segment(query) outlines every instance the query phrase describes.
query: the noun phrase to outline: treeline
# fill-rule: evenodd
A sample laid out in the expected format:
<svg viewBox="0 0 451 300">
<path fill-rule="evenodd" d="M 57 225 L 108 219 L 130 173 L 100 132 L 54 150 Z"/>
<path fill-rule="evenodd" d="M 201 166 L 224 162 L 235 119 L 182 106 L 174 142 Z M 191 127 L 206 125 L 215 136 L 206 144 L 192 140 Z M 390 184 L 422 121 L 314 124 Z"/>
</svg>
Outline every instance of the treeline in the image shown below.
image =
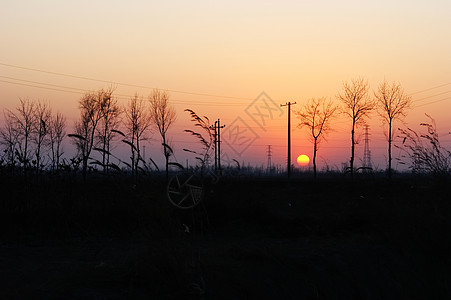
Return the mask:
<svg viewBox="0 0 451 300">
<path fill-rule="evenodd" d="M 169 96 L 167 92 L 155 89 L 150 94 L 147 99 L 136 94 L 124 106 L 120 106 L 111 88 L 86 93 L 79 101 L 80 116 L 74 124 L 73 131 L 68 132 L 66 118 L 59 112 L 54 113 L 46 102 L 23 99 L 19 99 L 19 103 L 15 110 L 4 109 L 4 125 L 0 130 L 0 144 L 4 147 L 0 159 L 0 166 L 12 173 L 22 172 L 25 176 L 31 172 L 39 176 L 44 171 L 55 173 L 65 170 L 81 170 L 84 178 L 90 168 L 99 167 L 104 173 L 108 173 L 112 170 L 121 170 L 121 166 L 111 161 L 111 157 L 115 157 L 120 163 L 127 167 L 133 176 L 137 176 L 139 171 L 149 170 L 151 167 L 158 168 L 152 159 L 145 163 L 141 153 L 142 144 L 148 137 L 148 133 L 153 127 L 161 137 L 163 153 L 166 163 L 166 175 L 168 169 L 169 159 L 172 154 L 172 149 L 167 143 L 167 131 L 176 119 L 176 112 L 169 102 Z M 125 162 L 112 154 L 113 142 L 125 143 L 130 149 L 130 160 Z M 68 137 L 75 146 L 77 151 L 75 156 L 69 159 L 63 158 L 63 141 Z"/>
<path fill-rule="evenodd" d="M 435 121 L 428 114 L 429 121 L 421 124 L 427 131 L 420 134 L 409 128 L 405 129 L 396 127 L 396 122 L 402 121 L 407 115 L 412 105 L 411 97 L 406 93 L 401 85 L 395 82 L 391 83 L 384 81 L 371 94 L 369 84 L 364 78 L 344 82 L 342 89 L 337 95 L 338 105 L 325 98 L 314 98 L 307 101 L 297 113 L 301 127 L 306 127 L 313 144 L 313 172 L 316 179 L 316 158 L 319 144 L 333 127 L 332 121 L 339 113 L 349 119 L 351 131 L 350 141 L 351 147 L 351 155 L 346 173 L 353 177 L 356 170 L 361 169 L 371 169 L 371 166 L 365 165 L 356 169 L 355 162 L 356 130 L 358 126 L 365 125 L 368 119 L 373 112 L 377 113 L 386 128 L 385 130 L 387 141 L 387 174 L 390 179 L 393 173 L 392 164 L 393 159 L 392 154 L 393 147 L 400 148 L 402 155 L 398 158 L 400 164 L 409 164 L 409 168 L 415 173 L 428 173 L 438 176 L 449 176 L 451 161 L 451 152 L 441 146 L 436 128 Z M 394 146 L 393 141 L 398 136 L 403 143 Z"/>
<path fill-rule="evenodd" d="M 341 105 L 335 105 L 332 101 L 325 98 L 314 98 L 307 101 L 301 109 L 297 111 L 300 121 L 300 126 L 308 128 L 313 144 L 313 167 L 314 177 L 316 177 L 316 160 L 318 145 L 321 142 L 332 127 L 331 120 L 339 113 L 345 116 L 351 123 L 351 155 L 348 170 L 352 178 L 356 169 L 354 165 L 355 158 L 356 132 L 357 127 L 366 123 L 367 119 L 373 111 L 376 111 L 387 127 L 388 153 L 388 176 L 391 177 L 392 173 L 392 142 L 395 134 L 394 125 L 395 121 L 400 120 L 406 116 L 412 102 L 410 96 L 407 95 L 401 85 L 394 82 L 390 84 L 384 81 L 371 96 L 369 83 L 365 79 L 361 78 L 349 82 L 345 82 L 342 89 L 336 97 Z M 371 168 L 371 166 L 363 166 L 363 168 Z"/>
<path fill-rule="evenodd" d="M 141 172 L 147 172 L 158 167 L 150 157 L 146 162 L 141 152 L 142 144 L 149 137 L 148 133 L 152 129 L 158 133 L 161 139 L 161 147 L 165 162 L 165 174 L 167 179 L 170 165 L 183 166 L 170 161 L 173 151 L 167 136 L 168 130 L 176 119 L 176 111 L 170 103 L 168 93 L 157 89 L 153 90 L 147 98 L 135 94 L 125 105 L 119 105 L 112 88 L 85 93 L 79 101 L 79 116 L 72 130 L 68 132 L 66 118 L 59 112 L 54 113 L 46 102 L 21 99 L 15 110 L 4 110 L 4 125 L 0 130 L 0 145 L 4 146 L 0 158 L 0 167 L 14 173 L 22 172 L 25 176 L 30 172 L 39 175 L 44 171 L 54 173 L 64 170 L 80 170 L 84 178 L 90 169 L 98 169 L 107 174 L 113 170 L 120 171 L 125 169 L 135 177 Z M 295 112 L 300 126 L 306 128 L 313 145 L 313 175 L 316 179 L 317 167 L 316 159 L 319 145 L 333 127 L 333 119 L 340 114 L 345 116 L 350 122 L 350 158 L 348 168 L 343 171 L 353 177 L 355 172 L 360 169 L 371 169 L 371 166 L 355 167 L 356 129 L 365 124 L 372 113 L 376 112 L 386 126 L 387 148 L 387 176 L 392 177 L 392 147 L 398 147 L 402 153 L 399 163 L 408 164 L 412 171 L 419 173 L 424 172 L 442 176 L 450 173 L 451 153 L 440 144 L 434 120 L 428 116 L 429 122 L 420 124 L 427 130 L 423 133 L 418 133 L 409 128 L 399 129 L 394 124 L 406 117 L 412 105 L 411 97 L 405 93 L 400 84 L 383 82 L 372 93 L 366 79 L 360 78 L 343 83 L 342 89 L 336 96 L 338 104 L 325 98 L 313 98 L 308 100 Z M 200 144 L 202 150 L 182 149 L 195 155 L 202 172 L 206 169 L 217 145 L 214 127 L 206 116 L 199 115 L 190 109 L 186 109 L 190 116 L 196 130 L 184 130 L 196 138 Z M 130 149 L 129 159 L 123 160 L 113 154 L 114 143 L 125 145 Z M 68 138 L 76 148 L 76 155 L 69 159 L 63 157 L 63 141 Z M 400 137 L 401 145 L 393 145 L 394 137 Z"/>
</svg>

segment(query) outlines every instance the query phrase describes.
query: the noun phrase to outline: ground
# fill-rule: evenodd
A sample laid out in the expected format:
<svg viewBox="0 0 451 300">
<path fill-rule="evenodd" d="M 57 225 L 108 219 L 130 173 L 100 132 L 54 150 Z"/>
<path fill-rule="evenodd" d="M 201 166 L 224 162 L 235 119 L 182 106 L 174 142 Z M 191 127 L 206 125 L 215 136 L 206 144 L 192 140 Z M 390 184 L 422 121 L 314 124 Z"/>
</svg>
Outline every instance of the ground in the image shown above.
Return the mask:
<svg viewBox="0 0 451 300">
<path fill-rule="evenodd" d="M 138 181 L 98 178 L 84 182 L 80 179 L 64 178 L 41 180 L 4 179 L 2 207 L 2 233 L 0 243 L 1 298 L 6 299 L 81 299 L 350 299 L 388 299 L 449 298 L 451 294 L 451 239 L 449 235 L 451 207 L 449 199 L 449 189 L 447 183 L 409 177 L 392 180 L 366 178 L 353 181 L 339 177 L 314 181 L 304 178 L 287 181 L 280 178 L 223 178 L 215 185 L 206 185 L 205 201 L 194 209 L 183 211 L 175 209 L 166 201 L 163 183 L 148 177 Z"/>
</svg>

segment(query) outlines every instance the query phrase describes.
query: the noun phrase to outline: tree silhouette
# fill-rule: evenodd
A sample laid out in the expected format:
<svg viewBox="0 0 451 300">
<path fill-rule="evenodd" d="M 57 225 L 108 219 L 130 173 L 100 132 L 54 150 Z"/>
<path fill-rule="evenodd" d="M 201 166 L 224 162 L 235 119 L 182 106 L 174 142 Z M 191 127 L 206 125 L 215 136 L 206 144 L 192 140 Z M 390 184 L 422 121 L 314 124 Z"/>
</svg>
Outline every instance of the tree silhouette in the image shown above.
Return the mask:
<svg viewBox="0 0 451 300">
<path fill-rule="evenodd" d="M 394 82 L 390 85 L 385 81 L 379 85 L 377 92 L 374 93 L 375 96 L 377 112 L 388 127 L 387 140 L 388 138 L 388 175 L 390 179 L 392 175 L 392 144 L 394 131 L 393 124 L 396 120 L 402 120 L 407 114 L 408 109 L 410 108 L 412 102 L 410 97 L 404 93 L 404 91 L 400 84 Z"/>
<path fill-rule="evenodd" d="M 316 179 L 317 172 L 316 163 L 316 159 L 318 147 L 319 142 L 325 137 L 330 129 L 330 121 L 337 109 L 337 106 L 333 105 L 332 101 L 327 101 L 326 98 L 313 98 L 306 103 L 304 105 L 300 110 L 295 112 L 298 116 L 300 120 L 299 127 L 306 127 L 310 131 L 313 142 L 313 164 L 314 178 Z"/>
<path fill-rule="evenodd" d="M 58 171 L 60 163 L 60 159 L 63 153 L 62 150 L 62 143 L 64 138 L 66 134 L 65 130 L 66 124 L 66 119 L 59 111 L 56 115 L 52 115 L 48 127 L 48 133 L 49 137 L 48 141 L 50 150 L 51 168 L 52 172 Z"/>
<path fill-rule="evenodd" d="M 353 179 L 354 170 L 355 148 L 356 141 L 355 140 L 355 131 L 357 126 L 363 123 L 375 106 L 374 102 L 368 95 L 369 87 L 369 83 L 362 78 L 359 79 L 351 80 L 351 83 L 343 82 L 343 91 L 336 96 L 342 103 L 342 112 L 351 119 L 352 123 L 351 128 L 351 147 L 350 170 L 351 176 Z"/>
<path fill-rule="evenodd" d="M 104 111 L 102 106 L 106 99 L 110 98 L 112 94 L 112 89 L 105 90 L 103 89 L 96 92 L 90 92 L 85 94 L 79 101 L 80 114 L 80 118 L 75 125 L 75 134 L 68 135 L 74 139 L 77 149 L 82 160 L 82 173 L 84 179 L 86 177 L 88 162 L 92 150 L 96 142 L 95 134 L 99 123 L 103 116 Z"/>
<path fill-rule="evenodd" d="M 125 115 L 124 122 L 126 130 L 127 135 L 129 139 L 123 141 L 130 146 L 131 150 L 131 166 L 130 164 L 132 175 L 136 177 L 139 163 L 141 159 L 140 150 L 140 142 L 145 139 L 145 134 L 149 129 L 152 124 L 151 116 L 146 103 L 143 98 L 139 98 L 137 94 L 130 99 L 125 109 Z"/>
<path fill-rule="evenodd" d="M 100 109 L 102 110 L 101 114 L 102 116 L 99 123 L 99 129 L 97 135 L 98 140 L 100 144 L 102 156 L 102 165 L 104 169 L 104 172 L 108 172 L 110 162 L 109 161 L 111 153 L 111 143 L 116 134 L 118 128 L 119 129 L 121 109 L 114 97 L 110 96 L 111 97 L 103 97 L 101 100 Z"/>
<path fill-rule="evenodd" d="M 174 108 L 170 105 L 169 100 L 169 96 L 167 92 L 156 89 L 155 88 L 149 96 L 151 115 L 152 120 L 153 118 L 153 123 L 156 127 L 162 139 L 163 151 L 165 158 L 165 164 L 166 180 L 168 180 L 168 176 L 169 158 L 172 152 L 168 144 L 167 137 L 167 132 L 170 127 L 176 119 L 176 112 Z"/>
<path fill-rule="evenodd" d="M 11 167 L 13 172 L 16 162 L 16 154 L 18 143 L 19 137 L 19 133 L 15 126 L 14 118 L 12 113 L 7 110 L 4 113 L 4 126 L 0 130 L 0 143 L 7 148 L 4 150 L 6 158 L 6 163 Z"/>
<path fill-rule="evenodd" d="M 49 105 L 45 103 L 38 101 L 34 106 L 33 115 L 34 113 L 34 120 L 32 128 L 33 132 L 32 139 L 35 145 L 35 159 L 34 163 L 36 164 L 36 175 L 39 175 L 40 171 L 42 155 L 42 151 L 44 146 L 48 145 L 47 139 L 48 137 L 48 128 L 50 124 L 51 116 L 51 111 Z"/>
<path fill-rule="evenodd" d="M 7 119 L 11 124 L 11 129 L 13 132 L 16 139 L 15 155 L 19 161 L 22 165 L 24 174 L 25 176 L 30 160 L 30 145 L 35 124 L 36 120 L 36 116 L 34 112 L 35 108 L 35 103 L 27 99 L 19 99 L 19 104 L 16 109 L 16 113 L 12 111 L 7 110 Z"/>
</svg>

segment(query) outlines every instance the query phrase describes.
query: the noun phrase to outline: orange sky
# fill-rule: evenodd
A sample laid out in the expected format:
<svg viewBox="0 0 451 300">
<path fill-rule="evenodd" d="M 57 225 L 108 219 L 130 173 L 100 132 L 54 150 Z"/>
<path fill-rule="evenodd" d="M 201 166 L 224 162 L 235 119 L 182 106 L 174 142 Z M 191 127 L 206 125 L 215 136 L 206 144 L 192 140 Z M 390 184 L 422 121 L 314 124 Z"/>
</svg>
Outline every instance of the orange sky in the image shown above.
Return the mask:
<svg viewBox="0 0 451 300">
<path fill-rule="evenodd" d="M 266 165 L 266 145 L 272 145 L 274 163 L 284 166 L 286 162 L 286 108 L 275 113 L 262 128 L 248 113 L 252 108 L 251 104 L 263 91 L 277 105 L 296 100 L 295 110 L 310 97 L 327 97 L 334 100 L 344 81 L 359 77 L 367 78 L 373 90 L 384 80 L 399 82 L 412 97 L 415 107 L 406 119 L 408 125 L 417 129 L 420 122 L 426 121 L 425 112 L 435 118 L 444 142 L 451 145 L 449 115 L 451 103 L 451 5 L 448 1 L 274 1 L 175 1 L 167 2 L 130 1 L 122 3 L 107 1 L 2 1 L 0 19 L 2 45 L 0 63 L 0 96 L 2 109 L 14 109 L 19 97 L 49 101 L 53 109 L 63 112 L 72 124 L 78 116 L 77 102 L 83 92 L 107 87 L 109 82 L 114 83 L 119 100 L 123 103 L 136 92 L 146 97 L 151 90 L 140 86 L 168 89 L 178 113 L 178 120 L 171 132 L 174 145 L 196 143 L 182 130 L 190 127 L 188 115 L 182 111 L 188 107 L 228 125 L 243 121 L 258 138 L 243 152 L 222 147 L 229 157 L 256 165 Z M 319 150 L 319 164 L 338 168 L 349 159 L 349 122 L 341 117 L 335 121 L 334 130 Z M 380 121 L 374 113 L 371 122 L 371 146 L 375 165 L 384 169 L 386 162 L 386 143 Z M 300 153 L 311 155 L 312 147 L 304 130 L 298 129 L 293 115 L 292 147 L 293 159 Z M 184 163 L 186 156 L 178 150 L 176 158 Z M 358 147 L 358 155 L 362 156 L 363 140 Z M 161 154 L 157 151 L 151 155 L 157 157 Z"/>
</svg>

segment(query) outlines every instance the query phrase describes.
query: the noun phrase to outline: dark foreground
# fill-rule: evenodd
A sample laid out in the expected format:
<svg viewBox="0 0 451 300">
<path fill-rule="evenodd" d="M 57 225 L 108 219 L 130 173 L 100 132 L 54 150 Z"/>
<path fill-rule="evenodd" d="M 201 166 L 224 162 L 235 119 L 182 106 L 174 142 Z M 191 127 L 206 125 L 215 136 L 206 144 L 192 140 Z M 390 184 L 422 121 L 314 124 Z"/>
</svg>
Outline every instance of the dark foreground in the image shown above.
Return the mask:
<svg viewBox="0 0 451 300">
<path fill-rule="evenodd" d="M 444 183 L 411 178 L 395 180 L 392 184 L 384 180 L 360 180 L 354 183 L 340 179 L 320 180 L 316 184 L 308 180 L 296 180 L 289 186 L 282 180 L 244 179 L 225 179 L 209 189 L 205 203 L 193 210 L 179 211 L 170 206 L 159 182 L 148 179 L 135 184 L 125 179 L 92 179 L 85 183 L 71 179 L 61 178 L 25 184 L 19 179 L 2 178 L 0 248 L 0 299 L 313 299 L 451 299 L 451 189 Z"/>
</svg>

